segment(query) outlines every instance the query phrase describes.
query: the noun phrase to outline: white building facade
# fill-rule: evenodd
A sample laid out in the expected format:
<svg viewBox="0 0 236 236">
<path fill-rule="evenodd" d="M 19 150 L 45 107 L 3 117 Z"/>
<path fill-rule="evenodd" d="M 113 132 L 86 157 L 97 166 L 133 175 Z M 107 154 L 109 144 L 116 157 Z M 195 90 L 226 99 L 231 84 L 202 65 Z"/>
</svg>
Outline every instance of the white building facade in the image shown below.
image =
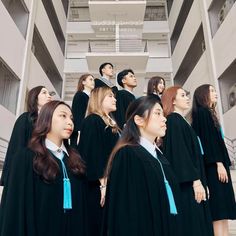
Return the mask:
<svg viewBox="0 0 236 236">
<path fill-rule="evenodd" d="M 0 125 L 0 163 L 3 163 L 7 146 L 15 120 L 25 109 L 25 100 L 28 90 L 37 85 L 44 85 L 51 91 L 55 91 L 55 98 L 71 103 L 77 84 L 79 76 L 87 72 L 92 73 L 95 77 L 99 77 L 98 68 L 104 62 L 112 62 L 116 73 L 127 68 L 133 69 L 138 79 L 138 86 L 134 92 L 139 96 L 145 94 L 147 83 L 149 78 L 156 75 L 162 76 L 166 81 L 168 86 L 175 84 L 181 85 L 193 94 L 195 88 L 204 83 L 209 83 L 215 86 L 219 94 L 219 115 L 225 131 L 226 142 L 231 158 L 236 158 L 236 46 L 236 7 L 235 0 L 141 0 L 137 1 L 93 0 L 0 0 L 0 29 L 1 33 L 0 46 L 0 114 Z"/>
</svg>

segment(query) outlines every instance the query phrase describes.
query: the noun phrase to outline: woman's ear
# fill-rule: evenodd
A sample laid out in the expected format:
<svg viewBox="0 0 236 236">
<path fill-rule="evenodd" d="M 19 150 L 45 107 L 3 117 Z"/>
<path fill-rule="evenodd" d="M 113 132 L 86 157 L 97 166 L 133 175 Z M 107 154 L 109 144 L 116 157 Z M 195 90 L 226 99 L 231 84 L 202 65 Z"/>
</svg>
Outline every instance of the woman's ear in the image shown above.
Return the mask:
<svg viewBox="0 0 236 236">
<path fill-rule="evenodd" d="M 137 115 L 134 116 L 134 121 L 136 125 L 140 127 L 144 127 L 145 123 L 145 122 L 144 118 Z"/>
</svg>

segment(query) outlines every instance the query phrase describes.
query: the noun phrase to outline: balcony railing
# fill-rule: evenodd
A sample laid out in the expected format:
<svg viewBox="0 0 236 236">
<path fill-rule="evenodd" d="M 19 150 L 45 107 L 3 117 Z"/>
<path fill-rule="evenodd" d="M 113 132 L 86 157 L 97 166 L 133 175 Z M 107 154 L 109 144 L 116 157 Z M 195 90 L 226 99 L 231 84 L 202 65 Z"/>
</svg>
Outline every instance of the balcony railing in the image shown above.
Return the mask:
<svg viewBox="0 0 236 236">
<path fill-rule="evenodd" d="M 232 140 L 226 137 L 225 138 L 225 142 L 228 152 L 232 165 L 231 167 L 232 169 L 236 169 L 236 139 Z"/>
<path fill-rule="evenodd" d="M 96 53 L 100 52 L 98 53 L 122 52 L 147 52 L 147 40 L 135 39 L 117 39 L 115 40 L 89 40 L 88 47 L 88 52 Z"/>
</svg>

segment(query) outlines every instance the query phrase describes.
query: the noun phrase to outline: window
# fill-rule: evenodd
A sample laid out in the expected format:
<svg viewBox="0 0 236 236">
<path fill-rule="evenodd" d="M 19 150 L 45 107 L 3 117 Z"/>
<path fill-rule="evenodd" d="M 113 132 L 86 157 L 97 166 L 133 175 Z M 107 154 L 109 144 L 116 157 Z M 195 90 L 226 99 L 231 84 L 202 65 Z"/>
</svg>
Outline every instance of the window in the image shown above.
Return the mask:
<svg viewBox="0 0 236 236">
<path fill-rule="evenodd" d="M 1 58 L 0 59 L 0 104 L 10 111 L 15 114 L 16 112 L 18 95 L 20 82 L 19 78 L 9 69 Z"/>
<path fill-rule="evenodd" d="M 33 42 L 32 47 L 32 51 L 40 64 L 42 68 L 53 85 L 58 93 L 59 94 L 61 95 L 62 89 L 62 78 L 47 48 L 43 41 L 39 32 L 36 26 L 34 27 Z"/>
<path fill-rule="evenodd" d="M 19 30 L 26 39 L 27 28 L 29 15 L 29 14 L 28 10 L 24 3 L 24 1 L 16 0 L 2 0 L 3 3 L 5 7 L 15 23 Z"/>
</svg>

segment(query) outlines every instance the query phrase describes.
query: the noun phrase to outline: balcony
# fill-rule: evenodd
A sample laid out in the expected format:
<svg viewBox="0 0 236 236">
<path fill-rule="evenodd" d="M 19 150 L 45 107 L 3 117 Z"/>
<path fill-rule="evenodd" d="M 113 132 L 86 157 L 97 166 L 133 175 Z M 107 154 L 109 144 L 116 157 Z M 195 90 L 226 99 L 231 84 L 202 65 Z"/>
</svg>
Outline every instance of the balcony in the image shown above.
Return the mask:
<svg viewBox="0 0 236 236">
<path fill-rule="evenodd" d="M 129 23 L 127 24 L 133 23 L 131 22 L 136 23 L 143 22 L 145 13 L 146 5 L 146 1 L 140 0 L 142 1 L 97 1 L 93 0 L 88 2 L 89 8 L 90 17 L 91 21 L 95 24 L 103 22 L 104 25 L 109 25 L 115 22 L 115 24 L 122 24 Z"/>
</svg>

